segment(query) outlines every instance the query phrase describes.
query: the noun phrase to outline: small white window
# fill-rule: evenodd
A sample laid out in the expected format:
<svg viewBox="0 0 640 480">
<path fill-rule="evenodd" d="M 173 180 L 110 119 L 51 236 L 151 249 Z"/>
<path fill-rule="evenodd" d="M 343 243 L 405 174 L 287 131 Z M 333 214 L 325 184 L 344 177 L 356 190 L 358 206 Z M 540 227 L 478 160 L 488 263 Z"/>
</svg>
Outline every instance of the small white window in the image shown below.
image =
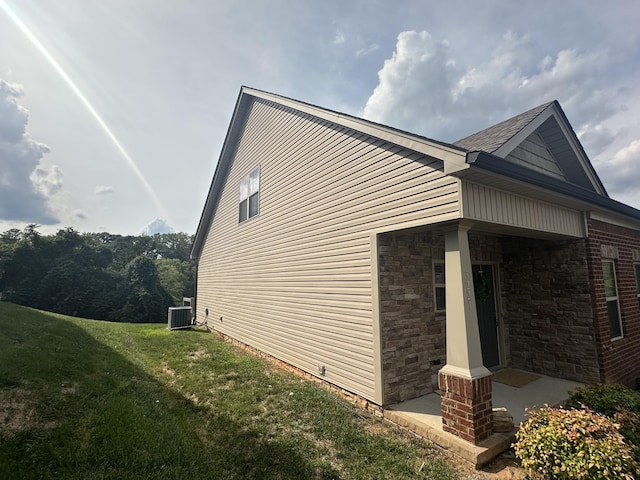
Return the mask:
<svg viewBox="0 0 640 480">
<path fill-rule="evenodd" d="M 623 334 L 622 324 L 619 305 L 615 268 L 615 262 L 612 260 L 603 260 L 602 263 L 604 288 L 606 300 L 610 331 L 610 337 L 613 339 L 621 338 Z"/>
<path fill-rule="evenodd" d="M 445 311 L 446 307 L 446 293 L 445 268 L 444 263 L 440 262 L 436 262 L 433 264 L 434 276 L 434 295 L 435 311 L 440 312 Z"/>
<path fill-rule="evenodd" d="M 240 184 L 239 213 L 239 221 L 240 223 L 259 214 L 259 200 L 260 178 L 260 168 L 258 167 L 249 174 L 241 179 Z"/>
</svg>

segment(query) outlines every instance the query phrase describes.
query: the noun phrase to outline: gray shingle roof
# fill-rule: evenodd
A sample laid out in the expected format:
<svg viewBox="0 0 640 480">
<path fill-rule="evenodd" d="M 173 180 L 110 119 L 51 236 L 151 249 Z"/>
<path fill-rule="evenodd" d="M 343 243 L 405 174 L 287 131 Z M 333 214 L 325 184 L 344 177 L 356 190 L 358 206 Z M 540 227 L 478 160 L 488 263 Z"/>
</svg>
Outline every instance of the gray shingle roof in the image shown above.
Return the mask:
<svg viewBox="0 0 640 480">
<path fill-rule="evenodd" d="M 453 145 L 461 147 L 469 151 L 484 151 L 492 154 L 508 141 L 554 102 L 548 102 L 516 116 L 454 142 Z"/>
</svg>

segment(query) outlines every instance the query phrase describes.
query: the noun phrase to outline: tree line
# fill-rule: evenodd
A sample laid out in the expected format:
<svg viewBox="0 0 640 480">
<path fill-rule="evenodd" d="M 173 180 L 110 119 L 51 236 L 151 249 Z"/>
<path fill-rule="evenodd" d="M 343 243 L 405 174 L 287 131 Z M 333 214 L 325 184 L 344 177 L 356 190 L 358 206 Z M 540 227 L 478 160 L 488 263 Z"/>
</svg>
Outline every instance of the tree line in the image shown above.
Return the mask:
<svg viewBox="0 0 640 480">
<path fill-rule="evenodd" d="M 166 322 L 168 307 L 182 305 L 182 297 L 193 297 L 195 289 L 195 264 L 188 259 L 193 237 L 184 233 L 156 234 L 152 236 L 125 236 L 107 233 L 80 233 L 71 228 L 62 229 L 51 235 L 42 235 L 37 231 L 38 225 L 29 225 L 24 230 L 12 229 L 0 234 L 0 292 L 2 300 L 62 314 L 102 320 L 130 322 Z"/>
</svg>

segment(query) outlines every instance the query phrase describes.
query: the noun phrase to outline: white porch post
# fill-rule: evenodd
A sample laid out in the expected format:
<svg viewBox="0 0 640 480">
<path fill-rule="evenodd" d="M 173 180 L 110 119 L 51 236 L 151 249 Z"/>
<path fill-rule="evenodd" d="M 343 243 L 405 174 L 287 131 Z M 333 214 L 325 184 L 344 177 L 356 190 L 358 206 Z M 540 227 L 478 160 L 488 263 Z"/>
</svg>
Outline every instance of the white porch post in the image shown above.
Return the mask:
<svg viewBox="0 0 640 480">
<path fill-rule="evenodd" d="M 460 223 L 456 229 L 445 233 L 445 268 L 446 290 L 446 337 L 447 361 L 443 369 L 448 373 L 465 378 L 472 379 L 491 374 L 483 365 L 470 255 L 468 237 L 468 231 L 472 225 Z"/>
<path fill-rule="evenodd" d="M 474 443 L 478 443 L 492 434 L 491 373 L 483 364 L 468 238 L 468 231 L 473 225 L 467 222 L 460 222 L 456 228 L 445 233 L 446 326 L 446 339 L 447 363 L 439 372 L 439 384 L 441 392 L 441 407 L 444 429 Z"/>
</svg>

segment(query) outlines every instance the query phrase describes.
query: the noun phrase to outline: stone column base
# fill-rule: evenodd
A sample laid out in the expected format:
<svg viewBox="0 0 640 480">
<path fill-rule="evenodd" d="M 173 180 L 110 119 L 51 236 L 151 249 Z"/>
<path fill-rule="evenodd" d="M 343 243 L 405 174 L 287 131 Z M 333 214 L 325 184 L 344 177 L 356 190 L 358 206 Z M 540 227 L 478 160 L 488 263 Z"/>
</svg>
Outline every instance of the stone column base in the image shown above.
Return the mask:
<svg viewBox="0 0 640 480">
<path fill-rule="evenodd" d="M 477 444 L 492 435 L 492 390 L 491 375 L 473 379 L 462 378 L 454 375 L 439 372 L 439 387 L 441 394 L 441 411 L 444 431 L 451 433 L 473 444 Z"/>
</svg>

